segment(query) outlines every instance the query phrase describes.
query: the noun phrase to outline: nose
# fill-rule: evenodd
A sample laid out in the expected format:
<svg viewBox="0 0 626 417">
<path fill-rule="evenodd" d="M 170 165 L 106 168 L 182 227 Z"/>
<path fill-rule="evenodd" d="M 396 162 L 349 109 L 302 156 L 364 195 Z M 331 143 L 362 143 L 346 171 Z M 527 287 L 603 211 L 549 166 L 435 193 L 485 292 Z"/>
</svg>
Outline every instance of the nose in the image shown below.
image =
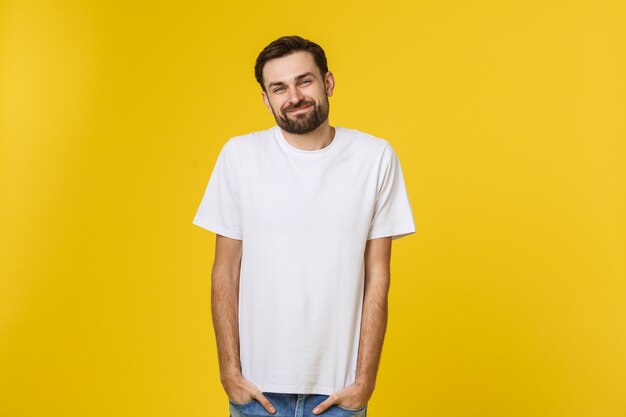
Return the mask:
<svg viewBox="0 0 626 417">
<path fill-rule="evenodd" d="M 293 89 L 291 89 L 289 94 L 289 106 L 296 104 L 300 102 L 304 99 L 304 96 L 301 91 L 297 88 Z"/>
</svg>

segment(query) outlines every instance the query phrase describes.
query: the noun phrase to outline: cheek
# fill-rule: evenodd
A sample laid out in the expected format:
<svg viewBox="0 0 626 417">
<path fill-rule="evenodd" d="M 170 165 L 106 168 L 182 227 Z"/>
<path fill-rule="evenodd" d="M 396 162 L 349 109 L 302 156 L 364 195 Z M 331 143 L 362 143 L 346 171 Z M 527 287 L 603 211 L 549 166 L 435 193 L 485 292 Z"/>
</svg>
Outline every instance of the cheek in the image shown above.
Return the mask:
<svg viewBox="0 0 626 417">
<path fill-rule="evenodd" d="M 281 100 L 279 103 L 279 108 L 284 109 L 286 107 L 287 107 L 292 104 L 289 100 Z"/>
<path fill-rule="evenodd" d="M 281 101 L 277 100 L 273 99 L 275 100 L 268 100 L 269 103 L 274 112 L 282 112 L 283 106 L 284 108 L 284 103 Z"/>
</svg>

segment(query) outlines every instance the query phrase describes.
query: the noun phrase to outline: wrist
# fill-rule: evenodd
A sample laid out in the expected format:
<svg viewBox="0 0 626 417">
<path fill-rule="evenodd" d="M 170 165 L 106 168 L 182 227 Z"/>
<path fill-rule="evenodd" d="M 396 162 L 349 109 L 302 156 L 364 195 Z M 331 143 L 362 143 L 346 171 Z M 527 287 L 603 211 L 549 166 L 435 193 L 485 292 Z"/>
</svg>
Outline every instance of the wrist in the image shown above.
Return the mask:
<svg viewBox="0 0 626 417">
<path fill-rule="evenodd" d="M 362 390 L 368 394 L 372 394 L 375 388 L 375 380 L 363 378 L 357 378 L 355 381 L 355 385 L 359 386 Z"/>
<path fill-rule="evenodd" d="M 220 378 L 222 385 L 227 385 L 232 384 L 237 381 L 243 378 L 242 374 L 240 370 L 231 370 L 229 371 L 225 371 L 220 374 Z"/>
</svg>

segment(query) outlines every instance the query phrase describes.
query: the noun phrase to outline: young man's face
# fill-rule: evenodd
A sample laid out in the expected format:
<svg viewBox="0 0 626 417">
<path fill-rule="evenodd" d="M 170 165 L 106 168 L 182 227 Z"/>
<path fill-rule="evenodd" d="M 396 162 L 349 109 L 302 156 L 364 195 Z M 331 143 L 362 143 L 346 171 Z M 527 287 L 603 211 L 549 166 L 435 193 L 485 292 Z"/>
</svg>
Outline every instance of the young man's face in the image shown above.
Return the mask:
<svg viewBox="0 0 626 417">
<path fill-rule="evenodd" d="M 334 87 L 334 78 L 330 70 L 325 76 L 321 74 L 311 54 L 305 51 L 299 51 L 290 55 L 268 61 L 263 67 L 263 76 L 266 92 L 262 92 L 264 103 L 273 114 L 278 125 L 287 132 L 295 134 L 304 134 L 314 130 L 327 120 L 329 112 L 329 104 L 328 97 L 332 95 Z"/>
</svg>

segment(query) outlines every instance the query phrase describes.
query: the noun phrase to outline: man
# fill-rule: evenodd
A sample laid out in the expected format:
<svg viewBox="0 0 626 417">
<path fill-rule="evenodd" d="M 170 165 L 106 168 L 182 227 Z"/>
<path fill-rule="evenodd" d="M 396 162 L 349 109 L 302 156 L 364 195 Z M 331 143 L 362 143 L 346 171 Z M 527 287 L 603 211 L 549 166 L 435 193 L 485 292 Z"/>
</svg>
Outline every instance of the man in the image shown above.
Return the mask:
<svg viewBox="0 0 626 417">
<path fill-rule="evenodd" d="M 359 131 L 329 124 L 329 99 L 336 84 L 321 46 L 297 36 L 286 36 L 271 42 L 258 56 L 254 74 L 262 89 L 262 98 L 278 125 L 268 129 L 230 138 L 222 147 L 193 223 L 216 233 L 216 249 L 212 275 L 212 313 L 218 350 L 221 381 L 228 398 L 232 417 L 272 415 L 279 416 L 364 416 L 373 391 L 387 322 L 387 298 L 390 276 L 391 240 L 416 232 L 399 160 L 388 141 Z"/>
</svg>

